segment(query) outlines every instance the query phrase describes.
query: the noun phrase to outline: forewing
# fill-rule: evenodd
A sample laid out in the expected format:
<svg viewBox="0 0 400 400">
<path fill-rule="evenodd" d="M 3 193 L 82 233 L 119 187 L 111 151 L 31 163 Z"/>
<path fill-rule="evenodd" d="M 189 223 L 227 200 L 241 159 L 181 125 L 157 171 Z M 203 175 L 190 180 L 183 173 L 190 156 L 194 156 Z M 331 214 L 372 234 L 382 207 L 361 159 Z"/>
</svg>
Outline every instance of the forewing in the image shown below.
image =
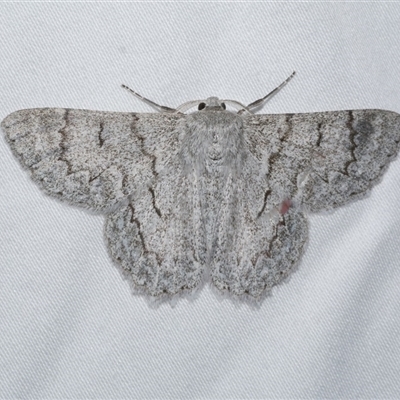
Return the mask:
<svg viewBox="0 0 400 400">
<path fill-rule="evenodd" d="M 274 115 L 255 115 L 246 118 L 245 136 L 250 150 L 265 166 L 270 185 L 271 193 L 267 201 L 267 208 L 276 207 L 287 199 L 296 201 L 312 211 L 329 210 L 363 197 L 380 179 L 389 163 L 397 154 L 400 138 L 400 114 L 382 110 L 356 110 L 298 114 Z"/>
<path fill-rule="evenodd" d="M 176 151 L 179 139 L 176 134 L 176 127 L 181 117 L 171 114 L 138 114 L 52 108 L 22 110 L 13 113 L 4 119 L 1 125 L 12 150 L 22 165 L 31 171 L 33 180 L 48 194 L 72 204 L 94 210 L 107 211 L 116 207 L 135 191 L 155 180 L 170 156 Z"/>
</svg>

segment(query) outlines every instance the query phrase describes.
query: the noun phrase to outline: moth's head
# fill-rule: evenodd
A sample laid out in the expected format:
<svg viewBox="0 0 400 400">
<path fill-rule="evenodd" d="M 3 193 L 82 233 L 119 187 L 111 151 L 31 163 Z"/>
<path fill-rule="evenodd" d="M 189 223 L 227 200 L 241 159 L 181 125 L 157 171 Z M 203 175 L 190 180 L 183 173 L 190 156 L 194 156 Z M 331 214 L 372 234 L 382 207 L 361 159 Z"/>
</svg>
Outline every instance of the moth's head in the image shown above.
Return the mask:
<svg viewBox="0 0 400 400">
<path fill-rule="evenodd" d="M 228 106 L 238 110 L 240 114 L 246 111 L 251 114 L 247 107 L 239 102 L 232 100 L 222 100 L 216 97 L 210 97 L 205 100 L 195 100 L 187 102 L 181 105 L 173 111 L 183 113 L 197 106 L 197 110 L 201 112 L 208 111 L 225 111 Z"/>
<path fill-rule="evenodd" d="M 208 110 L 219 111 L 226 110 L 226 106 L 224 102 L 216 97 L 210 97 L 205 100 L 206 101 L 201 101 L 198 105 L 198 110 L 200 111 L 204 110 L 204 111 Z"/>
</svg>

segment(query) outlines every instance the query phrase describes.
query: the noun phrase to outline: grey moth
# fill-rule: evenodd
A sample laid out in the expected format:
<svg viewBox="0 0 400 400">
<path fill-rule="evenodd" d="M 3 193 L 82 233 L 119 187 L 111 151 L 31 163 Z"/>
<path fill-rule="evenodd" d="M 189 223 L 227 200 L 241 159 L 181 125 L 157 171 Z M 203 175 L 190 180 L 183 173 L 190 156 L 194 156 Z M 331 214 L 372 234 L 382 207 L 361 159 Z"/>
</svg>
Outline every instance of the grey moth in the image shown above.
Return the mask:
<svg viewBox="0 0 400 400">
<path fill-rule="evenodd" d="M 363 197 L 380 179 L 399 149 L 400 133 L 400 115 L 391 111 L 375 110 L 332 111 L 298 114 L 253 114 L 252 110 L 282 87 L 286 82 L 263 98 L 247 106 L 235 101 L 212 98 L 186 103 L 176 109 L 160 106 L 136 94 L 160 112 L 156 113 L 128 113 L 52 108 L 32 109 L 16 111 L 5 118 L 1 125 L 11 149 L 23 167 L 29 170 L 32 178 L 45 193 L 70 204 L 105 214 L 105 238 L 112 258 L 122 269 L 136 291 L 155 299 L 166 299 L 194 292 L 208 281 L 218 291 L 240 299 L 260 300 L 274 286 L 289 276 L 299 262 L 308 236 L 307 214 L 334 209 Z M 199 108 L 195 112 L 187 113 L 193 106 Z"/>
</svg>

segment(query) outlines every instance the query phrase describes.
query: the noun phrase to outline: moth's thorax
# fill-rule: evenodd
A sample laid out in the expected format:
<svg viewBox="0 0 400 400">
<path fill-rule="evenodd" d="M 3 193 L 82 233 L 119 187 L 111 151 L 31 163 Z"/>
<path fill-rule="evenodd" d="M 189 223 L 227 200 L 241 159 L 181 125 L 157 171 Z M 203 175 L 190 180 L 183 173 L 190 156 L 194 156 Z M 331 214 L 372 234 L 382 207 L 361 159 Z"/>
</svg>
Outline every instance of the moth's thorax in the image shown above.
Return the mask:
<svg viewBox="0 0 400 400">
<path fill-rule="evenodd" d="M 199 111 L 195 113 L 187 115 L 185 131 L 186 131 L 183 148 L 186 154 L 191 160 L 186 160 L 192 163 L 204 165 L 211 162 L 226 165 L 233 165 L 240 155 L 243 145 L 243 120 L 241 116 L 221 109 L 222 110 L 213 110 Z"/>
</svg>

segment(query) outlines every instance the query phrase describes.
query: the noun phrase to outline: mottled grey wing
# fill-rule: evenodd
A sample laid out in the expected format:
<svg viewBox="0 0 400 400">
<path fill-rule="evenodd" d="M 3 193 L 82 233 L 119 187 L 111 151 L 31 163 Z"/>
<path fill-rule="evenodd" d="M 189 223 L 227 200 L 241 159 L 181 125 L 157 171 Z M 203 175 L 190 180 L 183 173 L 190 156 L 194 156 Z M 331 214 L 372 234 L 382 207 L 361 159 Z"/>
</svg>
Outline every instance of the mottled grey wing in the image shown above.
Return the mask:
<svg viewBox="0 0 400 400">
<path fill-rule="evenodd" d="M 363 197 L 380 179 L 390 162 L 398 153 L 400 137 L 400 114 L 382 110 L 356 110 L 282 115 L 254 115 L 246 119 L 245 137 L 251 152 L 260 160 L 264 160 L 270 188 L 266 201 L 266 209 L 277 207 L 287 199 L 294 200 L 313 211 L 329 210 Z"/>
<path fill-rule="evenodd" d="M 241 156 L 245 161 L 239 173 L 230 174 L 225 185 L 226 194 L 220 201 L 222 211 L 218 226 L 218 239 L 215 245 L 211 265 L 211 281 L 219 290 L 240 297 L 246 295 L 253 299 L 259 299 L 272 287 L 290 275 L 300 260 L 307 238 L 307 222 L 304 208 L 315 211 L 332 209 L 362 197 L 379 179 L 398 151 L 400 136 L 400 115 L 392 112 L 376 110 L 361 110 L 300 114 L 276 115 L 256 115 L 243 117 L 243 143 L 241 147 Z"/>
<path fill-rule="evenodd" d="M 201 282 L 205 266 L 204 251 L 204 238 L 200 221 L 201 207 L 199 203 L 198 192 L 192 174 L 187 174 L 182 171 L 179 157 L 174 157 L 169 164 L 161 173 L 156 183 L 145 190 L 135 193 L 131 198 L 129 204 L 118 209 L 108 215 L 105 226 L 105 234 L 112 257 L 119 263 L 132 283 L 136 292 L 147 294 L 155 298 L 168 298 L 184 292 L 189 293 L 198 288 Z"/>
<path fill-rule="evenodd" d="M 199 213 L 195 197 L 197 193 L 193 184 L 187 176 L 182 173 L 179 155 L 185 132 L 185 116 L 167 113 L 151 114 L 119 113 L 61 109 L 33 109 L 18 111 L 8 116 L 1 124 L 9 144 L 22 165 L 30 170 L 34 181 L 49 195 L 79 206 L 107 213 L 105 233 L 111 255 L 127 274 L 137 290 L 155 296 L 169 296 L 184 291 L 191 292 L 200 282 L 203 270 L 198 249 L 199 237 L 194 225 L 194 215 Z"/>
<path fill-rule="evenodd" d="M 75 205 L 94 210 L 107 211 L 116 207 L 135 191 L 153 181 L 166 162 L 168 157 L 174 154 L 178 140 L 175 128 L 179 120 L 179 116 L 168 114 L 143 114 L 106 112 L 52 108 L 23 110 L 12 113 L 3 120 L 1 126 L 14 153 L 24 167 L 30 170 L 33 179 L 47 194 Z"/>
</svg>

